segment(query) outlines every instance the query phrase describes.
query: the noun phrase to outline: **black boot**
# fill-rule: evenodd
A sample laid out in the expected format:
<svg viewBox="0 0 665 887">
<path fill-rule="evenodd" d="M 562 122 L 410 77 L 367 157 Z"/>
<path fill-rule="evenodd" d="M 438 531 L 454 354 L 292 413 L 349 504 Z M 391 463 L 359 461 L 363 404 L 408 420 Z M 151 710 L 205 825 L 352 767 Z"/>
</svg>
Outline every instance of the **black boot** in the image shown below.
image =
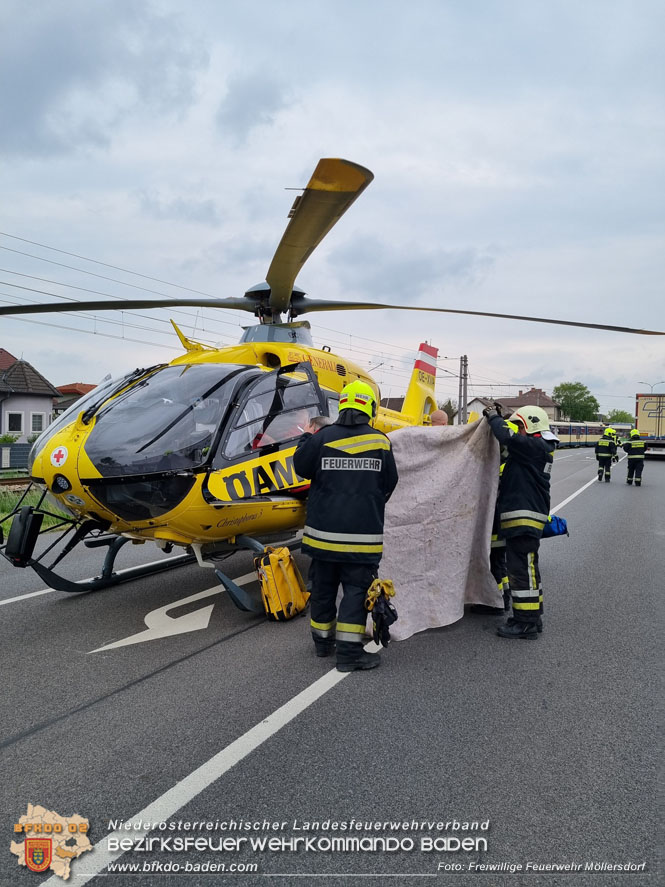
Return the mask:
<svg viewBox="0 0 665 887">
<path fill-rule="evenodd" d="M 315 648 L 316 656 L 320 658 L 328 657 L 334 654 L 336 650 L 336 646 L 335 642 L 330 642 L 326 643 L 320 642 L 315 644 Z"/>
<path fill-rule="evenodd" d="M 537 624 L 530 622 L 518 622 L 513 619 L 508 621 L 497 629 L 497 634 L 502 637 L 516 639 L 537 639 L 538 635 Z"/>
<path fill-rule="evenodd" d="M 542 617 L 539 616 L 535 624 L 538 633 L 542 633 L 543 629 L 543 622 Z M 521 624 L 516 622 L 515 618 L 511 616 L 506 621 L 506 625 Z"/>
<path fill-rule="evenodd" d="M 602 482 L 603 478 L 603 474 L 602 472 L 598 472 L 598 481 L 601 482 Z"/>
<path fill-rule="evenodd" d="M 610 476 L 605 476 L 605 482 L 610 482 L 611 479 Z"/>
<path fill-rule="evenodd" d="M 632 479 L 628 478 L 626 481 L 626 482 L 628 485 L 632 485 Z"/>
<path fill-rule="evenodd" d="M 371 653 L 363 651 L 356 659 L 342 659 L 338 658 L 336 667 L 338 672 L 350 672 L 358 670 L 365 670 L 372 669 L 380 665 L 380 655 L 377 653 Z"/>
</svg>

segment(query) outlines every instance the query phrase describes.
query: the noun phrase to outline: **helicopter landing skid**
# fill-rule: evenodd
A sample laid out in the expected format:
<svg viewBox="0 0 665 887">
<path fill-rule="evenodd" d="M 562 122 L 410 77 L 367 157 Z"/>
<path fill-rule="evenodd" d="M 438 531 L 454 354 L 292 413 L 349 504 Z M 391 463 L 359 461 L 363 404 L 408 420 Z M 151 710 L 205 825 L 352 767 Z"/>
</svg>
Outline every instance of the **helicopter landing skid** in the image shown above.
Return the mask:
<svg viewBox="0 0 665 887">
<path fill-rule="evenodd" d="M 218 568 L 215 568 L 215 573 L 218 579 L 237 608 L 243 611 L 258 614 L 265 614 L 265 609 L 262 602 L 251 595 Z M 258 554 L 263 554 L 265 550 L 264 545 L 250 536 L 238 535 L 235 541 L 237 548 L 253 551 Z"/>
<path fill-rule="evenodd" d="M 2 520 L 14 519 L 5 545 L 1 526 L 0 531 L 0 554 L 14 566 L 22 568 L 30 567 L 53 589 L 69 593 L 85 593 L 98 590 L 195 562 L 196 558 L 191 553 L 129 568 L 114 573 L 115 560 L 120 549 L 130 540 L 125 537 L 105 533 L 109 525 L 101 521 L 91 520 L 80 522 L 69 518 L 62 514 L 54 514 L 42 508 L 45 491 L 36 506 L 23 506 L 29 487 L 14 510 Z M 88 580 L 72 581 L 55 572 L 56 565 L 62 560 L 81 542 L 88 548 L 108 547 L 100 575 Z M 64 529 L 38 557 L 33 557 L 37 539 L 48 531 L 42 528 L 42 522 L 45 515 L 60 521 L 54 529 Z M 49 566 L 43 560 L 50 552 L 61 549 Z"/>
<path fill-rule="evenodd" d="M 193 554 L 185 554 L 164 560 L 125 569 L 119 572 L 114 572 L 113 568 L 116 556 L 125 543 L 130 541 L 123 537 L 115 537 L 108 540 L 91 540 L 84 543 L 88 547 L 95 547 L 108 544 L 108 548 L 100 575 L 89 580 L 75 582 L 62 577 L 38 561 L 33 561 L 28 563 L 43 580 L 53 589 L 69 593 L 85 593 L 115 586 L 119 584 L 155 574 L 178 567 L 194 563 L 196 559 Z"/>
</svg>

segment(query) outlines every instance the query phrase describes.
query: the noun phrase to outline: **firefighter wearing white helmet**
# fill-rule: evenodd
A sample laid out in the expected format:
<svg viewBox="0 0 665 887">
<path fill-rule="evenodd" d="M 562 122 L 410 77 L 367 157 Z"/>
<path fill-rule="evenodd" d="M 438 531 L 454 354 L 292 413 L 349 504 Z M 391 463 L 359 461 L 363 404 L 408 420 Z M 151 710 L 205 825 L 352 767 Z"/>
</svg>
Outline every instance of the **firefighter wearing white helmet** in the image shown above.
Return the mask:
<svg viewBox="0 0 665 887">
<path fill-rule="evenodd" d="M 628 470 L 626 483 L 632 486 L 633 478 L 636 487 L 640 487 L 642 482 L 642 476 L 645 458 L 645 442 L 641 437 L 639 430 L 635 428 L 631 430 L 629 440 L 625 441 L 622 446 L 623 450 L 627 453 L 627 464 Z"/>
<path fill-rule="evenodd" d="M 536 639 L 542 630 L 542 589 L 538 563 L 538 551 L 543 529 L 548 519 L 550 506 L 550 481 L 554 450 L 557 438 L 550 428 L 548 415 L 538 406 L 524 406 L 510 416 L 508 422 L 502 418 L 500 404 L 495 404 L 495 409 L 483 411 L 500 446 L 507 448 L 507 457 L 501 479 L 498 502 L 499 516 L 499 535 L 506 541 L 506 563 L 512 603 L 512 616 L 497 630 L 500 636 L 510 638 Z"/>
<path fill-rule="evenodd" d="M 379 654 L 365 652 L 363 645 L 367 615 L 365 608 L 366 593 L 375 577 L 382 554 L 385 504 L 396 486 L 398 477 L 390 442 L 386 435 L 370 426 L 377 409 L 376 394 L 368 383 L 357 380 L 342 388 L 339 404 L 339 415 L 335 423 L 301 439 L 293 459 L 295 469 L 300 476 L 311 480 L 301 551 L 311 556 L 311 631 L 317 656 L 327 656 L 336 652 L 338 671 L 366 670 L 379 665 Z M 343 596 L 337 613 L 336 599 L 340 583 L 343 589 Z"/>
</svg>

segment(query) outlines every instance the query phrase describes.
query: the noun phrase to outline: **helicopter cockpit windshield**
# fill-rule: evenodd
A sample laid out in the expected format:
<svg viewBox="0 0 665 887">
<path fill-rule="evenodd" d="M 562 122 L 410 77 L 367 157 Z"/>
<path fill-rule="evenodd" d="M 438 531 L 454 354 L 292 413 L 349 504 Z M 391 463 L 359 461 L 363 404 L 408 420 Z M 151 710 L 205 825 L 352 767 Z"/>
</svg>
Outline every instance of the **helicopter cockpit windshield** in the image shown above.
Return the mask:
<svg viewBox="0 0 665 887">
<path fill-rule="evenodd" d="M 205 363 L 167 366 L 140 381 L 102 407 L 95 417 L 95 426 L 84 445 L 87 455 L 103 477 L 115 477 L 196 468 L 207 461 L 213 439 L 236 386 L 232 379 L 247 368 L 226 364 Z"/>
</svg>

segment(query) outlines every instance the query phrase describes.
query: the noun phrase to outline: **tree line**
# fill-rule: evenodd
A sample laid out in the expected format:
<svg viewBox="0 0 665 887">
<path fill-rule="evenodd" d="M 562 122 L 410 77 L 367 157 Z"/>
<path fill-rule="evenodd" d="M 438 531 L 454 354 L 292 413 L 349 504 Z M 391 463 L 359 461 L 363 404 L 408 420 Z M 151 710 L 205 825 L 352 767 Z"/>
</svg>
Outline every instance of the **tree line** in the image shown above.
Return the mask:
<svg viewBox="0 0 665 887">
<path fill-rule="evenodd" d="M 599 403 L 586 386 L 580 382 L 565 382 L 555 387 L 552 396 L 553 400 L 559 404 L 563 415 L 571 421 L 596 421 L 600 411 Z M 610 412 L 607 417 L 608 422 L 632 423 L 635 419 L 630 413 L 624 410 L 615 409 Z"/>
</svg>

